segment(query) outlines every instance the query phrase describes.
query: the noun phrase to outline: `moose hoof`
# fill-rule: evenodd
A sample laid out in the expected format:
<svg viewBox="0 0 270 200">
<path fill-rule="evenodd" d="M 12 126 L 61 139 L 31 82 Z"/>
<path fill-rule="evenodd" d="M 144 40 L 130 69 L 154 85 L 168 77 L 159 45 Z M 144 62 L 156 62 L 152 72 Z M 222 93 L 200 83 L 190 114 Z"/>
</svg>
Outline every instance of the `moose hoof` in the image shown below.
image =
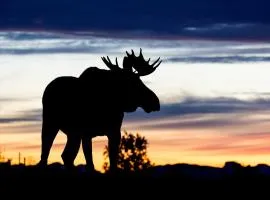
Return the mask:
<svg viewBox="0 0 270 200">
<path fill-rule="evenodd" d="M 118 168 L 111 168 L 113 169 L 109 169 L 107 173 L 110 175 L 116 175 L 120 174 L 121 170 Z"/>
<path fill-rule="evenodd" d="M 45 161 L 40 160 L 37 164 L 36 166 L 39 168 L 43 168 L 47 167 L 47 162 Z"/>
<path fill-rule="evenodd" d="M 67 163 L 69 164 L 65 163 L 64 164 L 63 169 L 67 171 L 68 172 L 75 172 L 76 170 L 76 168 L 74 164 Z"/>
<path fill-rule="evenodd" d="M 86 165 L 85 168 L 86 172 L 90 173 L 94 173 L 95 171 L 95 169 L 93 165 Z"/>
</svg>

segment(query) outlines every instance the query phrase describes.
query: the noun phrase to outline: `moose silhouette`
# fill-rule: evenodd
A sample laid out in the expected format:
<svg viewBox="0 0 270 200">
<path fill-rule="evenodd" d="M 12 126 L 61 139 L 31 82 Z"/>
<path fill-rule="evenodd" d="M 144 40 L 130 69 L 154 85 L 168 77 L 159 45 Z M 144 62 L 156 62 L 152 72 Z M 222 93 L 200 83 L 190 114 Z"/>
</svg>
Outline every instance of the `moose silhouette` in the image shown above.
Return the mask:
<svg viewBox="0 0 270 200">
<path fill-rule="evenodd" d="M 117 171 L 117 159 L 121 136 L 121 127 L 125 112 L 134 112 L 139 106 L 147 113 L 161 110 L 159 99 L 156 94 L 145 85 L 139 77 L 151 74 L 161 63 L 160 57 L 151 64 L 144 59 L 141 47 L 139 56 L 135 55 L 133 49 L 131 54 L 126 51 L 126 55 L 123 60 L 123 67 L 120 68 L 116 59 L 116 64 L 112 63 L 109 57 L 101 57 L 103 61 L 109 69 L 100 69 L 96 67 L 88 67 L 79 77 L 67 76 L 57 77 L 46 86 L 42 98 L 43 114 L 42 112 L 41 155 L 38 166 L 46 166 L 52 144 L 60 129 L 67 137 L 67 142 L 61 156 L 65 167 L 70 168 L 74 167 L 74 162 L 82 141 L 82 146 L 87 168 L 91 170 L 95 170 L 92 155 L 92 138 L 99 136 L 107 136 L 108 140 L 110 171 Z"/>
</svg>

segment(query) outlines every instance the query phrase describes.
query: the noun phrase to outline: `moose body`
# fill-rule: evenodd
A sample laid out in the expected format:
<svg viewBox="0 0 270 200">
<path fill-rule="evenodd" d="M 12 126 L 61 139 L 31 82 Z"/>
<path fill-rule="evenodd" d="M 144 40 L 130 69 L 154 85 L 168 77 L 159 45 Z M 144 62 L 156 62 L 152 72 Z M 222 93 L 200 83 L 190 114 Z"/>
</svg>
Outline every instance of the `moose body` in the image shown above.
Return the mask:
<svg viewBox="0 0 270 200">
<path fill-rule="evenodd" d="M 42 139 L 42 145 L 40 165 L 46 165 L 50 150 L 54 140 L 59 130 L 67 135 L 67 142 L 62 155 L 63 162 L 66 167 L 72 167 L 80 146 L 81 142 L 87 165 L 90 169 L 94 169 L 92 154 L 92 138 L 99 136 L 107 136 L 108 140 L 110 167 L 111 171 L 117 169 L 117 158 L 121 135 L 121 127 L 125 112 L 134 112 L 139 107 L 143 108 L 145 112 L 149 113 L 160 109 L 159 98 L 139 79 L 140 73 L 137 74 L 132 71 L 132 67 L 136 68 L 136 63 L 140 65 L 146 65 L 147 69 L 151 67 L 150 71 L 145 71 L 141 70 L 145 75 L 154 71 L 153 65 L 146 64 L 141 53 L 139 57 L 135 57 L 133 50 L 131 55 L 127 53 L 128 57 L 125 57 L 122 70 L 117 64 L 113 65 L 109 59 L 102 58 L 105 63 L 110 69 L 108 70 L 95 67 L 89 67 L 78 77 L 67 76 L 59 77 L 50 82 L 45 89 L 42 99 L 43 108 Z"/>
</svg>

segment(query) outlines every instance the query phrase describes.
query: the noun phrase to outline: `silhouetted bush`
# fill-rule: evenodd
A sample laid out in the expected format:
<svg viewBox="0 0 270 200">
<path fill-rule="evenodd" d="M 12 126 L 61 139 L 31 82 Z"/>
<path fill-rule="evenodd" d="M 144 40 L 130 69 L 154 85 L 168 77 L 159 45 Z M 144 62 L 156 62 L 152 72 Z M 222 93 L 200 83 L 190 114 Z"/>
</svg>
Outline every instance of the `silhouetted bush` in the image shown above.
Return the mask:
<svg viewBox="0 0 270 200">
<path fill-rule="evenodd" d="M 147 152 L 148 142 L 146 138 L 137 133 L 136 135 L 129 133 L 126 131 L 124 131 L 124 135 L 121 137 L 121 141 L 119 149 L 118 160 L 118 168 L 125 171 L 137 171 L 146 169 L 155 165 L 152 163 L 148 157 Z M 108 145 L 106 145 L 103 154 L 105 162 L 104 162 L 103 166 L 104 172 L 108 171 L 109 167 L 109 162 Z"/>
</svg>

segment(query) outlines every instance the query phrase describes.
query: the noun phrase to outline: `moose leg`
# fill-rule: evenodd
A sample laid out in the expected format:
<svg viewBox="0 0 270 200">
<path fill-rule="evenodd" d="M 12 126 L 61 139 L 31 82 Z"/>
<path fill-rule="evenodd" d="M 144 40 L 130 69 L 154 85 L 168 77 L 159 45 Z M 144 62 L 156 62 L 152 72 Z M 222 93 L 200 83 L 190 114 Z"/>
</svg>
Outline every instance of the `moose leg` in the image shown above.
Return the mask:
<svg viewBox="0 0 270 200">
<path fill-rule="evenodd" d="M 92 154 L 92 138 L 90 137 L 85 137 L 85 135 L 82 139 L 82 144 L 83 152 L 85 157 L 87 169 L 91 171 L 94 171 L 93 157 Z"/>
<path fill-rule="evenodd" d="M 69 168 L 67 169 L 73 168 L 74 164 L 74 161 L 76 157 L 80 147 L 81 138 L 79 137 L 81 136 L 67 135 L 67 142 L 63 152 L 61 156 L 63 161 L 66 168 Z"/>
<path fill-rule="evenodd" d="M 110 170 L 111 172 L 115 172 L 117 170 L 117 166 L 118 156 L 119 148 L 121 137 L 121 132 L 115 132 L 108 136 L 108 144 L 109 154 Z"/>
<path fill-rule="evenodd" d="M 41 159 L 38 165 L 42 166 L 46 166 L 47 164 L 48 157 L 54 140 L 59 130 L 54 124 L 49 122 L 45 120 L 44 119 L 42 126 L 42 134 L 41 138 L 42 142 L 41 146 Z"/>
</svg>

